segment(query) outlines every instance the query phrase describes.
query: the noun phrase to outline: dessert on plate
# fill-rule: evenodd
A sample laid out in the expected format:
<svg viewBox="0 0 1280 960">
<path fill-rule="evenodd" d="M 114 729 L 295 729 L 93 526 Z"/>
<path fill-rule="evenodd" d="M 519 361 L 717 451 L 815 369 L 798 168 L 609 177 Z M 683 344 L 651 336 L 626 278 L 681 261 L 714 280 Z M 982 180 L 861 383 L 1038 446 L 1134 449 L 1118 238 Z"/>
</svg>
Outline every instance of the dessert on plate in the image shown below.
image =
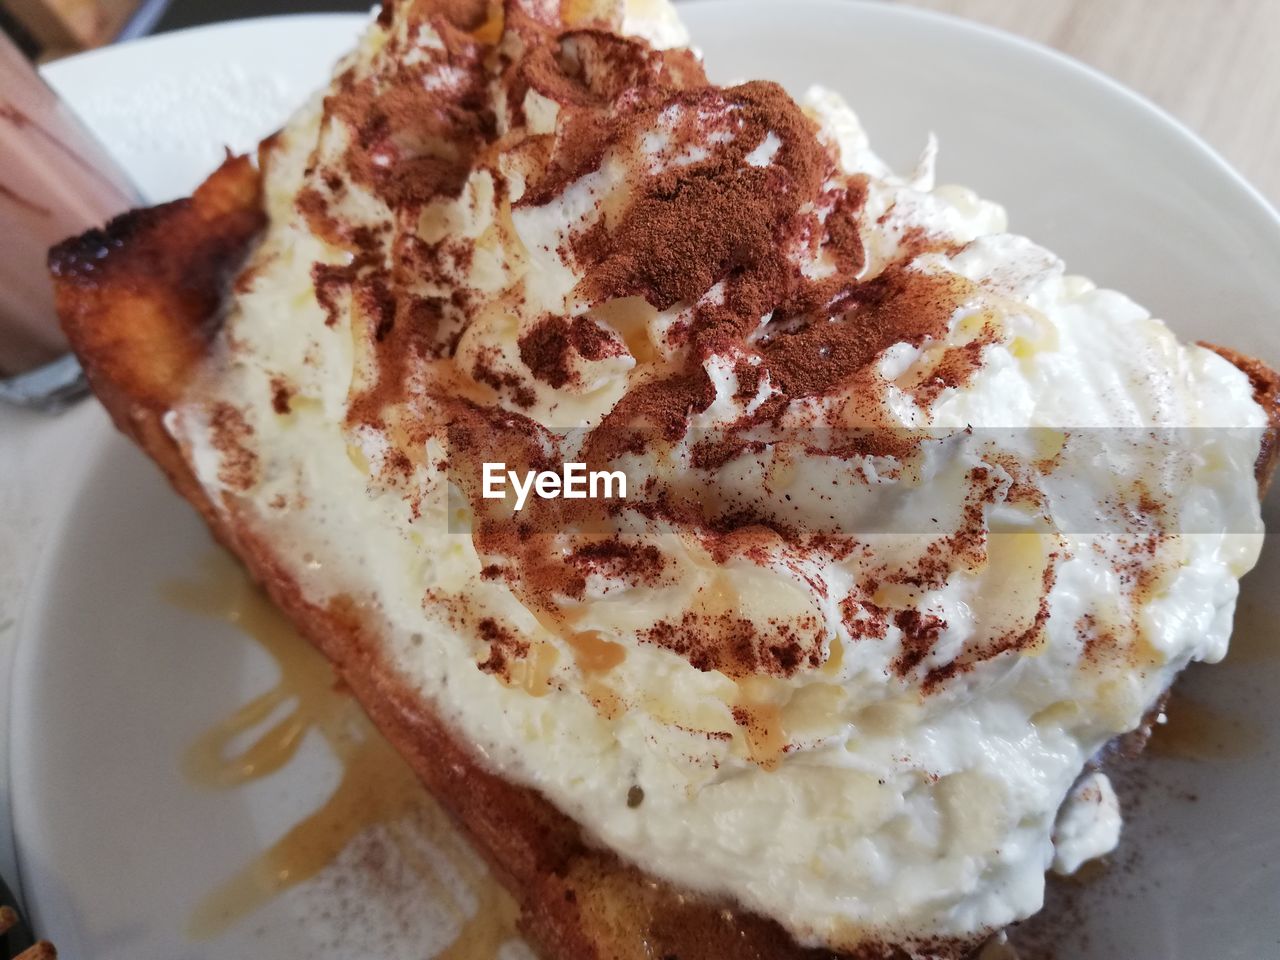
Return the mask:
<svg viewBox="0 0 1280 960">
<path fill-rule="evenodd" d="M 1042 905 L 1045 870 L 1071 871 L 1117 844 L 1120 813 L 1099 756 L 1108 743 L 1143 730 L 1183 666 L 1225 655 L 1237 587 L 1261 547 L 1259 496 L 1273 465 L 1277 378 L 1263 363 L 1221 349 L 1183 344 L 1137 304 L 1067 273 L 1051 252 L 1006 231 L 1003 210 L 962 188 L 935 186 L 932 144 L 909 177 L 888 171 L 843 100 L 820 89 L 798 101 L 772 82 L 712 85 L 667 2 L 389 0 L 328 85 L 253 157 L 231 157 L 190 199 L 130 214 L 54 249 L 50 259 L 62 321 L 102 402 L 315 644 L 521 902 L 523 931 L 547 958 L 963 958 Z M 567 463 L 626 478 L 625 496 L 492 495 L 486 465 L 517 475 L 563 472 Z"/>
</svg>

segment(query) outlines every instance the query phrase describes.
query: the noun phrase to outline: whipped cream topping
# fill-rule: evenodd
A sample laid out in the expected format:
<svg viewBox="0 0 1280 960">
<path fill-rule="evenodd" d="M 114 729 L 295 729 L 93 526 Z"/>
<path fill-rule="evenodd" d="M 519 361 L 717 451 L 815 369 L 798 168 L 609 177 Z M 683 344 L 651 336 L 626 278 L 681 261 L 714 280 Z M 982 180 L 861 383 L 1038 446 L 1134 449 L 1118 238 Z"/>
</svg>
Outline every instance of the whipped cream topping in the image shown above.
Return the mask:
<svg viewBox="0 0 1280 960">
<path fill-rule="evenodd" d="M 1053 254 L 1005 231 L 1004 211 L 962 188 L 934 186 L 932 143 L 912 176 L 895 177 L 872 152 L 854 113 L 834 93 L 813 90 L 800 106 L 773 83 L 711 87 L 667 3 L 389 3 L 324 94 L 301 111 L 264 154 L 269 227 L 239 280 L 207 374 L 168 421 L 214 499 L 275 542 L 314 602 L 346 597 L 384 627 L 385 648 L 404 676 L 502 775 L 537 788 L 599 841 L 652 874 L 776 919 L 805 945 L 899 947 L 921 957 L 953 956 L 1040 907 L 1057 831 L 1060 867 L 1104 851 L 1119 832 L 1112 795 L 1096 778 L 1071 791 L 1091 757 L 1111 738 L 1136 728 L 1186 663 L 1224 656 L 1239 577 L 1256 561 L 1261 531 L 1254 467 L 1266 418 L 1244 374 L 1210 350 L 1184 345 L 1132 301 L 1067 274 Z M 522 510 L 480 497 L 480 464 L 492 460 L 524 471 L 576 461 L 626 470 L 633 493 L 624 501 L 533 501 Z"/>
<path fill-rule="evenodd" d="M 1093 771 L 1080 779 L 1073 788 L 1059 815 L 1054 836 L 1055 851 L 1053 869 L 1057 874 L 1072 875 L 1085 863 L 1110 853 L 1118 845 L 1122 826 L 1119 800 L 1107 776 L 1099 771 Z"/>
</svg>

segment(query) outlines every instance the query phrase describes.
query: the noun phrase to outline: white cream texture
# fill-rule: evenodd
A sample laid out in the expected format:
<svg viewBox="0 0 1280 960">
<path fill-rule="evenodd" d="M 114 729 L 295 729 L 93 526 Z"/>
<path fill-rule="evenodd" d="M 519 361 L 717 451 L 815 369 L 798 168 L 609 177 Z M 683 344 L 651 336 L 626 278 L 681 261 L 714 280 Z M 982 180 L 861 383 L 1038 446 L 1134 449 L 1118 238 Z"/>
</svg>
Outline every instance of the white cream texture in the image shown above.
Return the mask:
<svg viewBox="0 0 1280 960">
<path fill-rule="evenodd" d="M 593 579 L 580 625 L 600 629 L 628 649 L 607 680 L 628 708 L 609 719 L 583 693 L 588 684 L 562 639 L 546 631 L 501 582 L 486 581 L 469 533 L 447 533 L 445 482 L 421 467 L 422 514 L 414 520 L 400 490 L 373 479 L 387 437 L 342 431 L 355 356 L 349 325 L 326 326 L 309 278 L 313 262 L 342 262 L 342 254 L 311 235 L 292 203 L 318 132 L 318 100 L 292 121 L 266 184 L 272 223 L 255 258 L 256 279 L 228 316 L 218 369 L 169 422 L 211 493 L 224 493 L 207 423 L 210 394 L 240 408 L 254 430 L 261 475 L 254 488 L 228 496 L 275 543 L 316 602 L 337 593 L 377 597 L 392 658 L 403 673 L 497 772 L 535 787 L 622 857 L 683 887 L 730 898 L 783 924 L 803 943 L 981 935 L 1039 909 L 1045 870 L 1106 852 L 1119 834 L 1113 794 L 1099 781 L 1059 814 L 1087 762 L 1110 738 L 1133 729 L 1186 663 L 1225 655 L 1239 578 L 1256 560 L 1262 532 L 1252 466 L 1264 417 L 1242 373 L 1208 350 L 1179 345 L 1164 326 L 1127 298 L 1068 275 L 1051 253 L 1004 231 L 1003 211 L 960 188 L 934 188 L 931 154 L 911 178 L 894 178 L 870 151 L 857 118 L 836 95 L 815 89 L 806 101 L 849 170 L 870 175 L 864 234 L 872 273 L 893 256 L 906 229 L 920 225 L 963 246 L 954 257 L 931 254 L 921 269 L 958 272 L 981 284 L 1010 335 L 986 348 L 977 374 L 921 409 L 902 388 L 935 344 L 891 347 L 880 360 L 887 403 L 904 424 L 942 427 L 1223 426 L 1256 428 L 1248 436 L 1220 444 L 1174 487 L 1202 531 L 1162 542 L 1163 573 L 1141 594 L 1126 588 L 1120 533 L 1048 531 L 1015 508 L 991 510 L 989 552 L 981 570 L 957 570 L 945 585 L 894 602 L 946 620 L 931 661 L 941 663 L 994 622 L 1015 622 L 1037 598 L 1047 553 L 1060 554 L 1041 640 L 1034 649 L 988 659 L 926 694 L 917 672 L 901 678 L 891 668 L 902 633 L 854 641 L 838 607 L 865 556 L 810 570 L 829 587 L 826 599 L 803 589 L 789 573 L 742 563 L 724 569 L 719 583 L 759 614 L 816 612 L 842 651 L 838 662 L 748 687 L 635 638 L 635 626 L 692 606 L 706 576 L 695 552 L 672 535 L 664 541 L 682 574 L 674 585 L 624 587 Z M 497 291 L 516 281 L 535 305 L 561 305 L 579 277 L 552 253 L 566 225 L 619 175 L 607 163 L 552 204 L 516 215 L 514 229 L 533 267 L 513 282 L 512 241 L 477 255 L 468 284 Z M 424 594 L 456 596 L 557 651 L 549 690 L 536 697 L 476 668 L 485 648 L 471 630 L 454 630 Z M 633 360 L 613 357 L 574 392 L 541 389 L 531 416 L 558 425 L 591 424 L 620 396 Z M 775 704 L 792 747 L 772 770 L 753 763 L 729 707 L 745 698 Z M 938 451 L 929 480 L 903 490 L 913 508 L 946 516 L 957 510 L 959 468 L 982 459 L 982 448 L 963 444 Z M 489 186 L 483 173 L 436 213 L 457 234 L 484 235 Z M 1059 479 L 1061 497 L 1091 505 L 1133 478 L 1102 461 Z M 1125 655 L 1099 664 L 1084 656 L 1080 621 L 1113 625 Z M 714 372 L 718 393 L 702 424 L 733 421 L 744 408 L 727 364 Z M 494 343 L 514 357 L 514 333 L 496 313 L 464 337 L 459 351 Z M 283 373 L 299 390 L 290 415 L 273 412 L 271 378 Z M 779 489 L 808 490 L 824 467 L 801 462 Z M 916 550 L 918 537 L 885 535 L 873 540 L 871 553 Z M 650 36 L 672 35 L 670 9 L 650 2 Z M 653 342 L 680 310 L 646 316 Z M 375 30 L 352 63 L 376 55 Z M 639 807 L 625 802 L 633 784 L 645 792 Z M 372 466 L 362 470 L 353 442 Z M 967 336 L 958 321 L 948 339 Z"/>
</svg>

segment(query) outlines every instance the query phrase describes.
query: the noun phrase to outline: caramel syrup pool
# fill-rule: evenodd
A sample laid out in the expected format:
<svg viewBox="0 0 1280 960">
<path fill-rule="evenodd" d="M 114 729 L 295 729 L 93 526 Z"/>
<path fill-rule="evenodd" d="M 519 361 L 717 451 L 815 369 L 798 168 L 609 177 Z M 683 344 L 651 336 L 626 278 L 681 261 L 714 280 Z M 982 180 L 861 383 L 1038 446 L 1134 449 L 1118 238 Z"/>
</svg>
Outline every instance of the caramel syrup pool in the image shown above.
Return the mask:
<svg viewBox="0 0 1280 960">
<path fill-rule="evenodd" d="M 287 890 L 314 878 L 333 864 L 355 839 L 374 829 L 382 831 L 421 887 L 423 899 L 445 906 L 461 927 L 450 946 L 436 955 L 439 960 L 493 960 L 502 944 L 515 939 L 516 906 L 508 894 L 493 880 L 444 813 L 338 682 L 328 662 L 301 637 L 228 556 L 211 554 L 199 579 L 169 583 L 161 589 L 166 600 L 190 612 L 226 620 L 252 639 L 275 661 L 280 677 L 273 688 L 237 708 L 192 743 L 182 760 L 183 773 L 193 782 L 212 789 L 232 789 L 279 771 L 293 759 L 305 737 L 313 732 L 321 736 L 342 767 L 340 782 L 321 806 L 298 821 L 282 837 L 209 894 L 196 906 L 187 928 L 194 939 L 213 939 Z M 469 897 L 459 896 L 456 878 L 460 878 Z"/>
<path fill-rule="evenodd" d="M 1165 711 L 1166 721 L 1153 727 L 1149 749 L 1153 754 L 1184 760 L 1207 761 L 1241 760 L 1265 754 L 1268 736 L 1266 728 L 1258 718 L 1242 710 L 1202 702 L 1188 693 L 1185 683 L 1174 686 Z M 1225 665 L 1244 666 L 1264 663 L 1280 656 L 1280 643 L 1274 618 L 1257 601 L 1245 596 L 1238 603 Z"/>
</svg>

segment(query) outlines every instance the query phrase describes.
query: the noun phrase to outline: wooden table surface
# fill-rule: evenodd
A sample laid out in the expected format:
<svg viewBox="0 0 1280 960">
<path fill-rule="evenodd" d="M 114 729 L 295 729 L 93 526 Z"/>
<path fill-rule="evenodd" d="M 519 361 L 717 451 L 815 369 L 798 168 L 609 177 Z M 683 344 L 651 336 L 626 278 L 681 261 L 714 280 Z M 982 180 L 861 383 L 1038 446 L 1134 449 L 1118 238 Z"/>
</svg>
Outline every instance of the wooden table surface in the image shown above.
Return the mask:
<svg viewBox="0 0 1280 960">
<path fill-rule="evenodd" d="M 916 5 L 969 18 L 1016 33 L 1058 49 L 1097 68 L 1149 98 L 1198 132 L 1275 204 L 1280 206 L 1280 0 L 901 0 Z"/>
</svg>

